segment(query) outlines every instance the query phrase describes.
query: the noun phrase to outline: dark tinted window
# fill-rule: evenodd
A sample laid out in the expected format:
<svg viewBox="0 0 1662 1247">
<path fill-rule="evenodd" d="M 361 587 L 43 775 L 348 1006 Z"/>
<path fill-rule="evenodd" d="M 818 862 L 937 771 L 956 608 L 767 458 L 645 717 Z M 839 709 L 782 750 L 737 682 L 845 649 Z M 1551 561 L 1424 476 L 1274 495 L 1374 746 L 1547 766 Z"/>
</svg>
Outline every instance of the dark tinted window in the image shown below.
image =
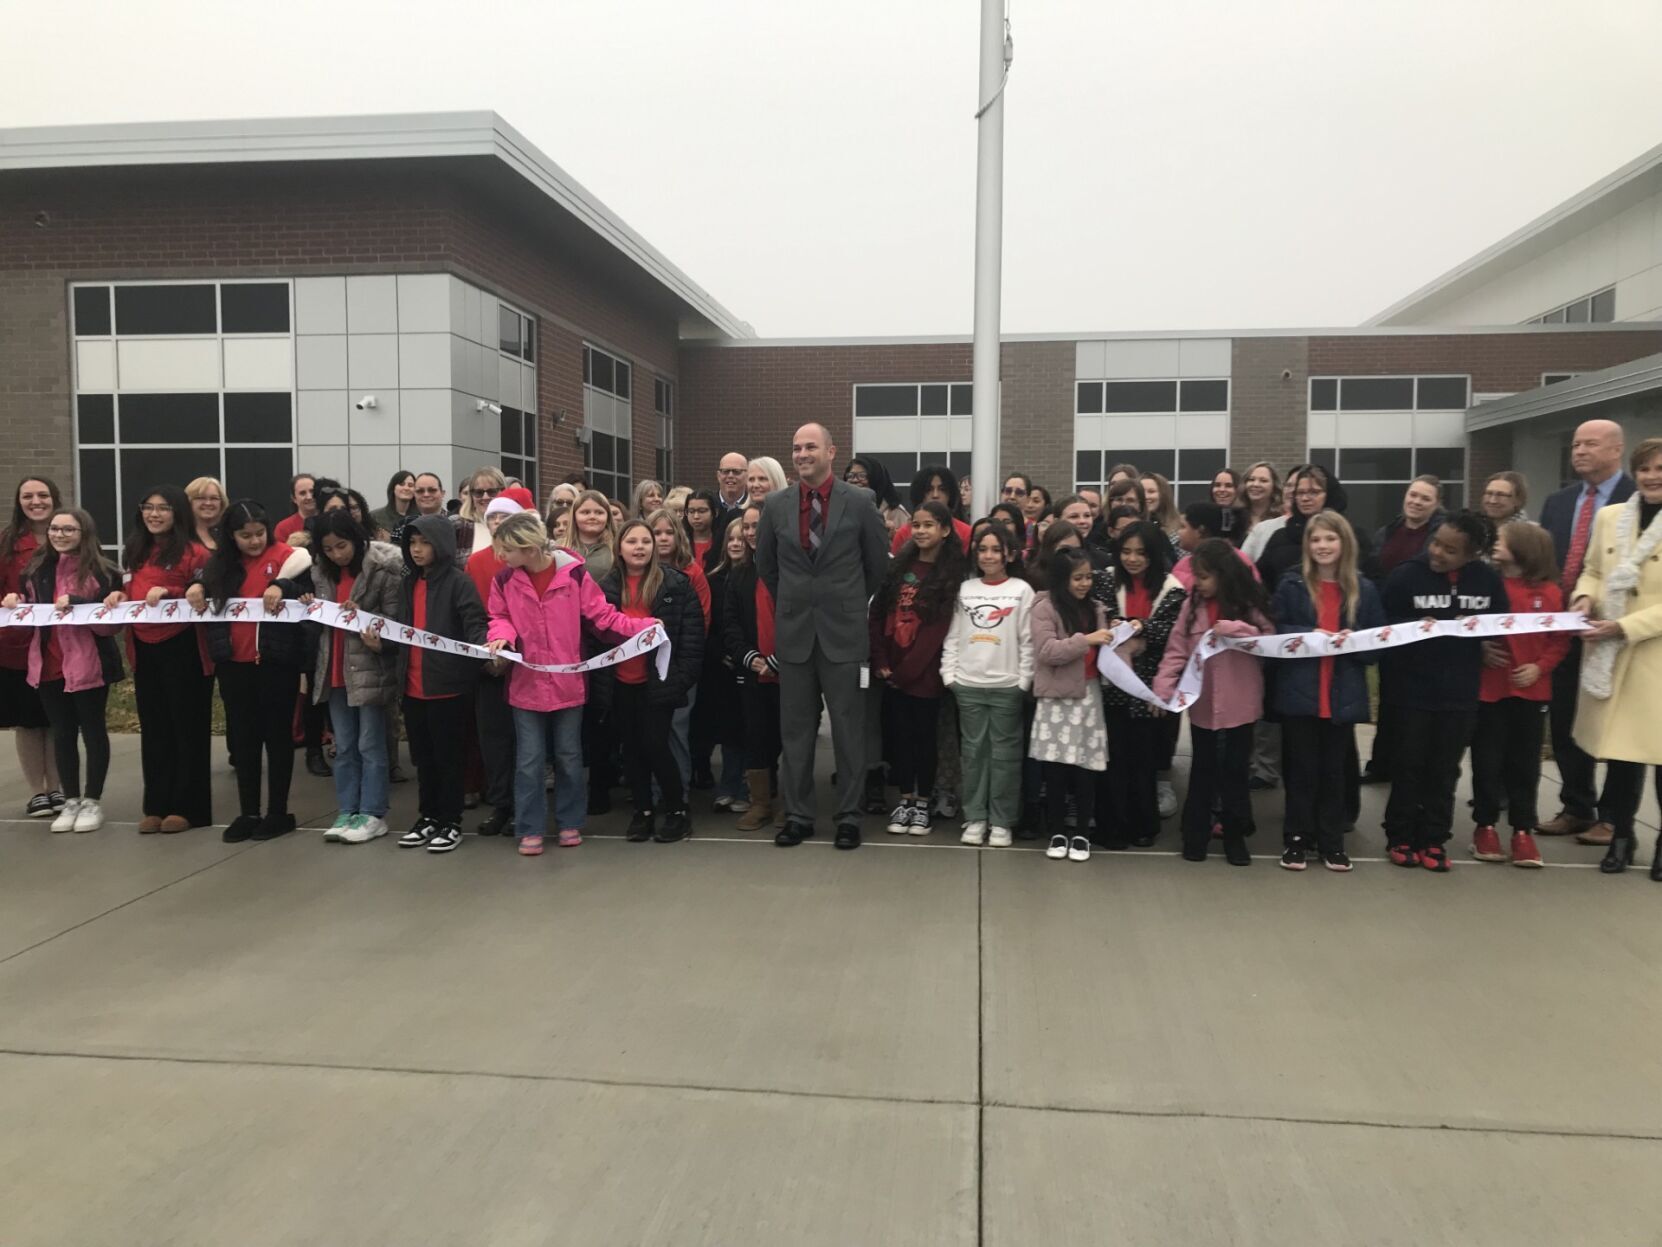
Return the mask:
<svg viewBox="0 0 1662 1247">
<path fill-rule="evenodd" d="M 1464 377 L 1423 377 L 1418 379 L 1418 390 L 1417 407 L 1422 410 L 1464 410 L 1468 405 L 1468 379 Z"/>
<path fill-rule="evenodd" d="M 1105 411 L 1111 413 L 1142 412 L 1170 412 L 1176 410 L 1177 381 L 1125 381 L 1104 383 Z"/>
<path fill-rule="evenodd" d="M 1228 397 L 1229 383 L 1225 380 L 1197 380 L 1181 382 L 1181 409 L 1188 412 L 1223 411 L 1228 410 Z"/>
<path fill-rule="evenodd" d="M 1090 414 L 1103 412 L 1103 384 L 1099 382 L 1081 382 L 1076 385 L 1076 412 Z"/>
<path fill-rule="evenodd" d="M 148 491 L 164 483 L 181 486 L 199 476 L 220 476 L 220 450 L 216 447 L 184 448 L 159 447 L 140 449 L 124 448 L 120 456 L 119 472 L 125 518 L 130 518 Z M 287 473 L 274 503 L 287 499 Z M 285 505 L 276 505 L 276 514 L 285 514 L 289 508 Z"/>
<path fill-rule="evenodd" d="M 535 327 L 535 320 L 526 317 L 523 321 L 523 356 L 526 361 L 530 362 L 534 361 L 535 354 L 534 349 Z"/>
<path fill-rule="evenodd" d="M 1564 309 L 1559 309 L 1547 314 L 1542 319 L 1543 323 L 1552 324 L 1565 322 L 1566 316 Z"/>
<path fill-rule="evenodd" d="M 1422 448 L 1416 454 L 1416 473 L 1437 475 L 1446 485 L 1451 482 L 1463 480 L 1465 472 L 1465 451 L 1461 448 Z"/>
<path fill-rule="evenodd" d="M 1310 409 L 1317 411 L 1329 411 L 1336 410 L 1338 384 L 1335 378 L 1315 378 L 1310 381 Z"/>
<path fill-rule="evenodd" d="M 1336 471 L 1337 451 L 1332 448 L 1316 448 L 1309 451 L 1309 462 L 1330 472 Z"/>
<path fill-rule="evenodd" d="M 1341 451 L 1338 474 L 1343 482 L 1373 480 L 1406 482 L 1413 474 L 1411 470 L 1412 451 L 1404 448 L 1345 448 Z"/>
<path fill-rule="evenodd" d="M 973 411 L 973 384 L 960 383 L 951 386 L 950 403 L 951 415 L 971 415 Z"/>
<path fill-rule="evenodd" d="M 522 434 L 523 424 L 522 415 L 517 409 L 504 407 L 499 419 L 501 448 L 502 454 L 519 455 L 522 450 Z"/>
<path fill-rule="evenodd" d="M 614 368 L 615 373 L 613 391 L 618 397 L 627 398 L 631 397 L 631 366 L 624 361 L 615 361 Z"/>
<path fill-rule="evenodd" d="M 521 317 L 509 308 L 499 305 L 499 348 L 503 353 L 519 355 L 522 349 L 521 338 Z"/>
<path fill-rule="evenodd" d="M 115 440 L 114 425 L 114 399 L 112 395 L 102 394 L 84 394 L 77 397 L 78 433 L 81 443 L 110 443 Z"/>
<path fill-rule="evenodd" d="M 861 385 L 855 389 L 855 415 L 862 417 L 914 416 L 918 414 L 919 388 L 914 385 Z"/>
<path fill-rule="evenodd" d="M 1180 510 L 1192 503 L 1207 502 L 1211 500 L 1209 483 L 1189 483 L 1175 486 L 1176 503 Z"/>
<path fill-rule="evenodd" d="M 1594 294 L 1591 299 L 1591 321 L 1595 323 L 1608 323 L 1614 321 L 1615 302 L 1614 289 L 1612 288 Z"/>
<path fill-rule="evenodd" d="M 119 404 L 120 436 L 123 443 L 165 443 L 219 442 L 219 394 L 190 393 L 186 394 L 130 394 L 121 396 Z M 198 472 L 174 482 L 182 485 L 196 475 L 211 474 Z"/>
<path fill-rule="evenodd" d="M 1227 452 L 1223 449 L 1185 449 L 1180 452 L 1179 468 L 1181 478 L 1186 481 L 1205 481 L 1209 487 L 1211 481 L 1226 464 Z"/>
<path fill-rule="evenodd" d="M 503 455 L 500 462 L 500 468 L 506 477 L 523 479 L 525 472 L 523 461 L 515 457 Z"/>
<path fill-rule="evenodd" d="M 289 330 L 289 292 L 286 284 L 276 283 L 223 284 L 220 289 L 222 324 L 224 333 L 283 333 Z"/>
<path fill-rule="evenodd" d="M 1078 451 L 1076 455 L 1076 466 L 1075 479 L 1083 481 L 1098 481 L 1102 480 L 1103 460 L 1102 452 L 1096 451 Z"/>
<path fill-rule="evenodd" d="M 972 453 L 968 451 L 956 451 L 950 453 L 948 457 L 948 466 L 960 479 L 971 472 L 972 462 Z"/>
<path fill-rule="evenodd" d="M 921 414 L 932 416 L 943 416 L 948 414 L 949 404 L 949 387 L 943 384 L 921 386 Z"/>
<path fill-rule="evenodd" d="M 154 285 L 150 286 L 116 286 L 115 291 L 116 329 L 119 334 L 190 334 L 213 333 L 217 330 L 216 288 L 212 285 Z"/>
<path fill-rule="evenodd" d="M 534 458 L 537 453 L 537 412 L 524 412 L 524 430 L 523 453 L 527 458 Z"/>
<path fill-rule="evenodd" d="M 81 335 L 108 335 L 111 330 L 110 293 L 108 286 L 77 287 L 73 293 L 74 327 L 75 333 Z"/>
<path fill-rule="evenodd" d="M 101 544 L 116 544 L 118 531 L 115 483 L 115 452 L 111 450 L 82 450 L 79 455 L 79 504 L 93 516 Z"/>
<path fill-rule="evenodd" d="M 861 458 L 880 462 L 889 472 L 893 480 L 897 482 L 904 498 L 907 484 L 918 469 L 918 457 L 916 453 L 900 452 L 862 452 Z"/>
<path fill-rule="evenodd" d="M 1138 466 L 1140 472 L 1152 472 L 1165 476 L 1169 481 L 1176 478 L 1176 452 L 1172 450 L 1160 450 L 1145 449 L 1134 451 L 1104 452 L 1105 470 L 1118 463 L 1132 463 Z"/>
<path fill-rule="evenodd" d="M 1348 500 L 1346 515 L 1358 532 L 1369 534 L 1400 513 L 1404 486 L 1399 484 L 1375 484 L 1353 485 L 1346 483 L 1345 488 Z"/>
<path fill-rule="evenodd" d="M 285 392 L 268 393 L 228 393 L 224 394 L 225 438 L 227 443 L 292 442 L 291 395 Z"/>
<path fill-rule="evenodd" d="M 1414 403 L 1414 378 L 1380 378 L 1360 377 L 1343 379 L 1340 388 L 1340 409 L 1345 410 L 1412 410 Z"/>
<path fill-rule="evenodd" d="M 1564 319 L 1566 323 L 1586 323 L 1589 319 L 1589 302 L 1585 300 L 1580 300 L 1567 306 L 1564 310 Z"/>
<path fill-rule="evenodd" d="M 261 501 L 270 515 L 279 516 L 289 513 L 289 484 L 293 470 L 293 452 L 286 448 L 268 448 L 254 449 L 232 447 L 225 451 L 226 489 L 232 499 L 251 497 Z"/>
<path fill-rule="evenodd" d="M 601 471 L 611 472 L 615 466 L 614 438 L 610 435 L 601 433 L 594 433 L 590 448 L 592 459 L 592 466 Z"/>
<path fill-rule="evenodd" d="M 589 380 L 593 387 L 610 392 L 614 387 L 613 361 L 611 357 L 600 352 L 592 351 L 587 353 L 590 363 L 590 375 Z"/>
</svg>

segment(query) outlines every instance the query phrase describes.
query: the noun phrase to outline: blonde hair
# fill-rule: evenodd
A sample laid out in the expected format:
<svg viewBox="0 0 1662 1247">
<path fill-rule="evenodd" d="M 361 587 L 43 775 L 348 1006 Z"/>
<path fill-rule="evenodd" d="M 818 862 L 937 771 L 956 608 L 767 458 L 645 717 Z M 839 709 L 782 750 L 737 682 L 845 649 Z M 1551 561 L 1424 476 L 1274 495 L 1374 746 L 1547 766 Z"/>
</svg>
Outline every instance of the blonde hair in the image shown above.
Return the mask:
<svg viewBox="0 0 1662 1247">
<path fill-rule="evenodd" d="M 1309 539 L 1314 532 L 1325 530 L 1334 532 L 1340 538 L 1341 550 L 1336 577 L 1343 599 L 1341 617 L 1344 626 L 1350 627 L 1355 625 L 1360 600 L 1359 549 L 1355 533 L 1345 516 L 1333 510 L 1323 510 L 1307 521 L 1302 547 L 1302 574 L 1313 608 L 1319 612 L 1321 577 L 1310 552 Z"/>
<path fill-rule="evenodd" d="M 663 574 L 656 546 L 656 537 L 648 520 L 636 516 L 626 522 L 618 534 L 613 547 L 618 551 L 614 567 L 618 575 L 620 603 L 622 607 L 638 604 L 644 604 L 650 609 L 663 583 Z M 629 591 L 630 574 L 624 564 L 621 552 L 621 543 L 624 536 L 636 527 L 644 528 L 651 539 L 649 559 L 641 578 L 637 597 L 631 598 Z"/>
<path fill-rule="evenodd" d="M 187 498 L 193 502 L 198 498 L 208 493 L 210 489 L 218 494 L 222 504 L 229 505 L 230 501 L 223 485 L 218 479 L 208 476 L 201 476 L 193 480 L 183 488 Z"/>
<path fill-rule="evenodd" d="M 665 488 L 660 482 L 650 479 L 644 479 L 635 486 L 628 509 L 629 516 L 637 518 L 644 518 L 645 514 L 644 509 L 647 490 L 656 489 L 659 495 L 661 507 L 665 494 Z"/>
<path fill-rule="evenodd" d="M 691 545 L 683 525 L 666 507 L 654 511 L 642 518 L 657 538 L 656 528 L 660 521 L 667 523 L 670 527 L 673 539 L 670 559 L 673 566 L 679 569 L 684 568 L 693 561 Z"/>
<path fill-rule="evenodd" d="M 1149 512 L 1148 518 L 1169 534 L 1176 532 L 1180 516 L 1176 506 L 1171 482 L 1159 472 L 1145 472 L 1139 477 L 1139 482 L 1152 480 L 1157 485 L 1157 506 Z"/>
<path fill-rule="evenodd" d="M 749 461 L 747 469 L 760 467 L 769 477 L 771 487 L 770 492 L 783 489 L 788 482 L 783 468 L 777 459 L 771 456 L 760 456 Z"/>
<path fill-rule="evenodd" d="M 569 525 L 568 533 L 570 545 L 575 549 L 583 539 L 576 525 L 575 516 L 580 506 L 587 502 L 593 502 L 605 512 L 606 518 L 602 534 L 605 544 L 615 549 L 618 530 L 615 520 L 612 514 L 610 501 L 602 492 L 592 489 L 585 489 L 578 493 L 567 513 Z"/>
<path fill-rule="evenodd" d="M 521 511 L 509 515 L 505 518 L 491 537 L 492 544 L 499 556 L 506 551 L 547 551 L 549 543 L 548 533 L 539 516 L 533 511 Z"/>
<path fill-rule="evenodd" d="M 684 514 L 684 508 L 693 491 L 688 485 L 677 485 L 670 489 L 664 498 L 664 507 L 678 517 Z"/>
<path fill-rule="evenodd" d="M 472 489 L 483 479 L 499 491 L 507 488 L 507 479 L 498 467 L 491 466 L 481 466 L 466 478 L 461 487 L 459 514 L 462 519 L 481 523 L 484 518 L 484 507 L 475 505 Z"/>
</svg>

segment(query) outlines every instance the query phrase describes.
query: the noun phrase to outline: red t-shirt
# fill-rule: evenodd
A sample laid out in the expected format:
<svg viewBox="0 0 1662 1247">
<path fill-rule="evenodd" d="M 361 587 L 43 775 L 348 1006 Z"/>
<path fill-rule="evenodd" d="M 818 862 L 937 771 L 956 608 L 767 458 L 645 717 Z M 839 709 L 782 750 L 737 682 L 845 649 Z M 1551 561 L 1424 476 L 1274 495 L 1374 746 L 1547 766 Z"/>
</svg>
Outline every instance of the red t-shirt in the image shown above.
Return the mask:
<svg viewBox="0 0 1662 1247">
<path fill-rule="evenodd" d="M 530 579 L 537 598 L 540 602 L 545 595 L 556 571 L 556 565 L 551 561 L 548 566 L 540 571 L 533 571 L 527 570 L 527 574 Z"/>
<path fill-rule="evenodd" d="M 273 538 L 274 544 L 287 544 L 289 537 L 303 528 L 305 518 L 297 512 L 288 516 L 277 523 L 274 530 Z"/>
<path fill-rule="evenodd" d="M 1341 587 L 1337 581 L 1320 581 L 1319 586 L 1319 600 L 1316 605 L 1317 629 L 1329 632 L 1341 631 L 1343 596 Z M 1318 713 L 1321 718 L 1328 719 L 1332 718 L 1331 691 L 1335 660 L 1332 656 L 1319 659 L 1319 694 Z"/>
<path fill-rule="evenodd" d="M 459 694 L 428 694 L 423 691 L 422 679 L 425 649 L 412 644 L 409 648 L 409 659 L 405 689 L 405 695 L 418 700 L 442 700 L 452 698 Z M 427 581 L 423 574 L 414 579 L 412 591 L 412 605 L 410 626 L 418 632 L 427 631 Z"/>
<path fill-rule="evenodd" d="M 164 591 L 164 600 L 182 599 L 185 591 L 206 564 L 209 552 L 195 542 L 187 542 L 184 553 L 172 568 L 163 568 L 151 557 L 130 574 L 125 590 L 126 596 L 134 602 L 141 602 L 153 587 L 161 587 Z M 187 621 L 178 623 L 133 625 L 130 631 L 135 640 L 147 643 L 158 643 L 172 638 L 191 626 Z M 182 601 L 177 605 L 181 616 L 186 610 Z"/>
<path fill-rule="evenodd" d="M 709 550 L 713 544 L 713 540 L 694 540 L 692 544 L 693 558 L 701 567 Z"/>
<path fill-rule="evenodd" d="M 468 559 L 465 566 L 466 573 L 474 584 L 480 596 L 481 602 L 488 605 L 490 587 L 495 576 L 506 566 L 495 556 L 493 545 L 487 544 L 475 551 Z"/>
<path fill-rule="evenodd" d="M 757 630 L 757 651 L 764 658 L 772 657 L 775 652 L 775 611 L 774 600 L 764 581 L 758 575 L 754 596 Z M 770 668 L 757 679 L 764 683 L 778 683 L 777 674 Z"/>
<path fill-rule="evenodd" d="M 32 530 L 26 530 L 18 536 L 10 561 L 0 567 L 0 598 L 12 592 L 24 594 L 23 570 L 38 547 L 39 542 Z M 0 666 L 16 670 L 26 670 L 33 629 L 25 628 L 0 629 Z"/>
<path fill-rule="evenodd" d="M 631 618 L 642 619 L 651 617 L 651 603 L 636 600 L 640 589 L 640 577 L 630 575 L 625 578 L 623 614 Z M 640 655 L 617 665 L 617 680 L 632 685 L 644 684 L 647 679 L 647 655 Z"/>
<path fill-rule="evenodd" d="M 1480 701 L 1487 703 L 1513 698 L 1539 702 L 1550 702 L 1552 694 L 1550 674 L 1568 653 L 1570 634 L 1533 633 L 1506 637 L 1504 643 L 1511 659 L 1506 667 L 1497 668 L 1483 667 L 1480 688 Z M 1563 599 L 1559 586 L 1550 582 L 1530 585 L 1517 576 L 1504 579 L 1510 613 L 1521 617 L 1563 610 Z M 1524 689 L 1514 688 L 1510 682 L 1511 671 L 1526 664 L 1536 664 L 1542 672 L 1534 684 Z"/>
<path fill-rule="evenodd" d="M 279 572 L 284 553 L 279 547 L 268 545 L 267 549 L 255 557 L 243 556 L 244 578 L 235 597 L 257 598 L 263 595 Z M 232 661 L 246 663 L 257 662 L 257 623 L 232 623 L 230 627 L 232 650 Z"/>
<path fill-rule="evenodd" d="M 1133 580 L 1125 586 L 1125 595 L 1124 618 L 1147 621 L 1151 617 L 1152 605 L 1152 594 L 1141 580 Z"/>
<path fill-rule="evenodd" d="M 331 639 L 331 654 L 330 677 L 332 688 L 341 688 L 345 686 L 343 666 L 346 639 L 348 634 L 343 630 L 331 628 L 327 630 Z M 351 591 L 355 583 L 355 576 L 345 569 L 340 569 L 340 578 L 336 589 L 335 602 L 340 605 L 350 600 Z"/>
<path fill-rule="evenodd" d="M 699 600 L 704 619 L 705 628 L 708 632 L 711 620 L 711 597 L 707 576 L 701 564 L 696 560 L 680 569 L 690 580 L 694 591 Z"/>
<path fill-rule="evenodd" d="M 45 629 L 47 634 L 40 679 L 40 684 L 63 679 L 62 652 L 57 627 Z"/>
</svg>

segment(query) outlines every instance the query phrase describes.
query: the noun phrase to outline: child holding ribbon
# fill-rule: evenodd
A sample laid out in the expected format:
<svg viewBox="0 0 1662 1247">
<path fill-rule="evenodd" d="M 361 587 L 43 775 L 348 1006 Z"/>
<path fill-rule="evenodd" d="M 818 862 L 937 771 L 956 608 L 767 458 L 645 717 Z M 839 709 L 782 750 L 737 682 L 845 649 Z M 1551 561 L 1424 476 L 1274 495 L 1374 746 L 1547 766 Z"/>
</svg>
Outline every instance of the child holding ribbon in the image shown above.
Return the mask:
<svg viewBox="0 0 1662 1247">
<path fill-rule="evenodd" d="M 1190 861 L 1204 861 L 1208 855 L 1214 798 L 1220 802 L 1225 857 L 1232 866 L 1248 866 L 1252 860 L 1244 839 L 1252 818 L 1248 780 L 1254 726 L 1262 715 L 1264 686 L 1259 657 L 1242 650 L 1219 646 L 1201 666 L 1201 687 L 1189 705 L 1193 760 L 1188 791 L 1182 814 L 1183 857 Z M 1153 686 L 1155 695 L 1168 702 L 1175 697 L 1191 656 L 1211 630 L 1222 638 L 1250 638 L 1274 632 L 1265 591 L 1231 544 L 1218 538 L 1202 541 L 1192 553 L 1193 588 L 1172 631 Z"/>
</svg>

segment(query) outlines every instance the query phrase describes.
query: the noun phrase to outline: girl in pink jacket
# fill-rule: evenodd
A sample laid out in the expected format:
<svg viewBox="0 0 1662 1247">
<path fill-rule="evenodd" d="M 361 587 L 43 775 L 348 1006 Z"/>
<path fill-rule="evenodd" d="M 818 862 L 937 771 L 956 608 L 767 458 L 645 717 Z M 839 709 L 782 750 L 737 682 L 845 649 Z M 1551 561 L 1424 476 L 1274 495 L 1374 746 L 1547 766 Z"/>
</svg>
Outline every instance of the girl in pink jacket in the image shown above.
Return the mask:
<svg viewBox="0 0 1662 1247">
<path fill-rule="evenodd" d="M 113 624 L 35 628 L 31 630 L 27 664 L 27 682 L 38 690 L 51 727 L 56 758 L 66 800 L 50 829 L 55 832 L 92 832 L 103 825 L 101 798 L 111 755 L 105 715 L 109 686 L 124 676 Z M 82 510 L 59 508 L 48 520 L 47 542 L 37 550 L 22 574 L 23 595 L 9 593 L 0 605 L 15 607 L 24 599 L 47 610 L 102 602 L 119 588 L 116 571 L 103 559 L 92 517 Z M 87 760 L 86 786 L 81 786 L 78 741 L 84 741 Z"/>
<path fill-rule="evenodd" d="M 545 527 L 534 511 L 508 515 L 493 536 L 493 550 L 506 567 L 492 579 L 487 606 L 489 616 L 488 647 L 494 651 L 513 649 L 530 663 L 565 666 L 582 661 L 584 625 L 609 648 L 659 622 L 652 618 L 631 618 L 610 604 L 580 558 L 564 550 L 550 549 Z M 541 855 L 548 814 L 544 780 L 548 751 L 554 752 L 556 769 L 555 808 L 561 847 L 579 846 L 587 812 L 587 787 L 583 773 L 582 711 L 587 695 L 586 675 L 537 672 L 515 664 L 509 670 L 507 700 L 514 716 L 516 743 L 514 814 L 520 854 Z"/>
<path fill-rule="evenodd" d="M 1225 856 L 1231 865 L 1251 865 L 1245 838 L 1251 819 L 1248 779 L 1254 727 L 1262 713 L 1264 687 L 1259 657 L 1241 650 L 1220 649 L 1203 663 L 1201 691 L 1189 707 L 1193 759 L 1188 792 L 1182 816 L 1183 856 L 1190 862 L 1207 858 L 1215 802 L 1220 806 Z M 1227 541 L 1208 538 L 1192 552 L 1193 589 L 1172 631 L 1152 689 L 1162 699 L 1171 699 L 1194 651 L 1210 630 L 1225 638 L 1247 638 L 1275 632 L 1263 587 Z"/>
</svg>

